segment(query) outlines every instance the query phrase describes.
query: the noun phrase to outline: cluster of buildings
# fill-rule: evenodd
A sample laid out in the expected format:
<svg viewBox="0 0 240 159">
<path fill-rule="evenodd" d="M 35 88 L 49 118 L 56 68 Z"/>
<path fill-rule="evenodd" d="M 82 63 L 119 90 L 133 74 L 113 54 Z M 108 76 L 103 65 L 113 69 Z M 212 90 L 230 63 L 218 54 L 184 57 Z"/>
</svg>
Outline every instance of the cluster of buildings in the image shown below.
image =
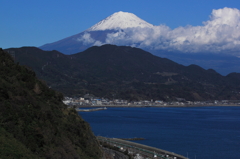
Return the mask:
<svg viewBox="0 0 240 159">
<path fill-rule="evenodd" d="M 65 97 L 63 102 L 67 105 L 70 106 L 100 106 L 117 105 L 127 105 L 129 104 L 127 100 L 123 100 L 115 99 L 111 100 L 103 98 L 95 97 L 88 94 L 83 97 L 81 97 L 75 98 Z"/>
<path fill-rule="evenodd" d="M 230 100 L 223 100 L 205 101 L 185 101 L 184 99 L 180 98 L 176 98 L 176 101 L 166 102 L 165 102 L 161 100 L 154 100 L 156 101 L 151 100 L 131 101 L 119 99 L 111 99 L 113 100 L 102 98 L 92 96 L 94 95 L 87 94 L 83 96 L 85 97 L 74 97 L 76 98 L 66 97 L 64 98 L 63 102 L 70 107 L 73 106 L 77 107 L 86 106 L 196 106 L 225 105 L 240 105 L 240 101 L 234 100 L 236 101 Z"/>
</svg>

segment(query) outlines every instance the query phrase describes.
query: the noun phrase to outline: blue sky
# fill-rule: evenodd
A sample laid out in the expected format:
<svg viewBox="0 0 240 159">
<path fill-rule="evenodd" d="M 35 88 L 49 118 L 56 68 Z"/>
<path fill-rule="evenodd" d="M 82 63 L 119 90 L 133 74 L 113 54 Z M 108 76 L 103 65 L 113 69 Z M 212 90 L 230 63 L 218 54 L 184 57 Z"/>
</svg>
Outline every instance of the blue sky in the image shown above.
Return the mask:
<svg viewBox="0 0 240 159">
<path fill-rule="evenodd" d="M 226 7 L 240 9 L 240 0 L 207 0 L 209 1 L 201 0 L 153 0 L 149 1 L 143 0 L 90 0 L 86 1 L 80 0 L 60 0 L 56 1 L 50 0 L 1 0 L 0 5 L 1 5 L 0 14 L 0 23 L 1 27 L 0 32 L 1 37 L 0 40 L 0 47 L 4 48 L 27 46 L 40 46 L 44 44 L 53 42 L 81 32 L 87 29 L 101 20 L 114 13 L 120 11 L 129 12 L 133 13 L 144 20 L 154 25 L 158 25 L 163 24 L 173 29 L 181 26 L 184 27 L 188 25 L 197 26 L 202 26 L 204 21 L 208 21 L 213 9 L 218 9 Z"/>
</svg>

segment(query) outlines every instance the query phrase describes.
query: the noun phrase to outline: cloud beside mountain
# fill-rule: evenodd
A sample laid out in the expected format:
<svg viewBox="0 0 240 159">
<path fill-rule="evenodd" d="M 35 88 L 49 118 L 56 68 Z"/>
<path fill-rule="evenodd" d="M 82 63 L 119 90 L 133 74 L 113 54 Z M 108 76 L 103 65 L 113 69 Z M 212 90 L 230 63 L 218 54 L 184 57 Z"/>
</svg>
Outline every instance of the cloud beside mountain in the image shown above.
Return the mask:
<svg viewBox="0 0 240 159">
<path fill-rule="evenodd" d="M 203 25 L 199 26 L 193 26 L 189 25 L 184 27 L 180 27 L 172 29 L 165 25 L 154 26 L 148 27 L 137 27 L 120 29 L 114 32 L 107 34 L 105 41 L 100 41 L 95 39 L 91 37 L 91 34 L 87 33 L 83 34 L 78 40 L 83 42 L 84 44 L 101 45 L 106 43 L 110 44 L 121 45 L 129 45 L 142 48 L 146 48 L 154 50 L 158 50 L 160 49 L 172 51 L 179 51 L 189 53 L 205 52 L 218 53 L 225 53 L 240 57 L 240 10 L 233 8 L 224 8 L 222 9 L 213 10 L 208 21 L 203 22 Z"/>
</svg>

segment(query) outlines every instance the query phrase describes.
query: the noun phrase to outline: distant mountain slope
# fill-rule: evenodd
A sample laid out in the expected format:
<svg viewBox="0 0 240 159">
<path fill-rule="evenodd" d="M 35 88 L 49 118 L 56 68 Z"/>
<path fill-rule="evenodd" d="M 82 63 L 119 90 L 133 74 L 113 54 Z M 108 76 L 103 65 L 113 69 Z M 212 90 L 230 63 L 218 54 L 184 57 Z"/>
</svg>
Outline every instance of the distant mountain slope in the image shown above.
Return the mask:
<svg viewBox="0 0 240 159">
<path fill-rule="evenodd" d="M 101 158 L 101 151 L 98 143 L 89 126 L 77 113 L 74 109 L 69 109 L 62 102 L 63 97 L 62 94 L 50 89 L 41 81 L 37 79 L 35 74 L 33 71 L 26 67 L 15 64 L 11 56 L 0 49 L 0 129 L 0 158 L 39 158 L 80 159 L 80 158 L 93 159 Z M 38 59 L 42 52 L 33 52 L 40 49 L 33 48 L 25 49 L 24 53 L 31 52 L 37 56 L 30 61 L 29 61 L 32 65 L 37 63 L 41 60 Z M 42 54 L 42 60 L 46 60 Z M 19 51 L 23 53 L 21 49 Z"/>
<path fill-rule="evenodd" d="M 194 53 L 190 54 L 178 52 L 172 52 L 156 50 L 157 51 L 150 50 L 151 53 L 160 57 L 164 57 L 172 60 L 180 64 L 182 64 L 186 66 L 189 65 L 193 64 L 198 65 L 204 68 L 205 69 L 210 69 L 210 68 L 215 70 L 219 73 L 223 75 L 226 75 L 232 72 L 236 72 L 240 73 L 240 67 L 239 62 L 240 64 L 240 58 L 231 55 L 223 54 L 203 53 Z"/>
<path fill-rule="evenodd" d="M 100 46 L 103 40 L 104 41 L 106 38 L 108 33 L 112 33 L 116 31 L 112 30 L 107 30 L 105 31 L 90 31 L 92 32 L 85 31 L 77 34 L 60 40 L 52 43 L 46 44 L 42 46 L 39 47 L 40 49 L 48 51 L 57 50 L 65 54 L 74 54 L 85 50 L 93 45 L 92 42 L 92 38 L 97 39 Z M 97 42 L 96 45 L 98 45 Z"/>
<path fill-rule="evenodd" d="M 83 52 L 71 55 L 65 55 L 55 51 L 46 52 L 36 48 L 29 48 L 9 49 L 9 51 L 15 51 L 16 60 L 22 64 L 27 65 L 35 70 L 40 78 L 46 80 L 49 86 L 62 92 L 66 95 L 78 96 L 82 96 L 88 92 L 100 97 L 130 99 L 128 100 L 151 99 L 171 100 L 177 98 L 184 98 L 188 100 L 230 99 L 240 99 L 240 83 L 235 76 L 223 76 L 211 69 L 206 70 L 196 65 L 184 66 L 167 59 L 158 57 L 140 49 L 124 46 L 104 45 L 100 47 L 95 46 L 88 49 Z"/>
</svg>

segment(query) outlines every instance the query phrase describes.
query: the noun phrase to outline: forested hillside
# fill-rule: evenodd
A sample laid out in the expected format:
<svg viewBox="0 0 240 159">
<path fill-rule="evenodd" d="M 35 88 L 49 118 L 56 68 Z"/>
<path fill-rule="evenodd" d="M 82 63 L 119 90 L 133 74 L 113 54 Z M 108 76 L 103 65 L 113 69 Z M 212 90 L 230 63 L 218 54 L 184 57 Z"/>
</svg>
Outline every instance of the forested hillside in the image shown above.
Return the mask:
<svg viewBox="0 0 240 159">
<path fill-rule="evenodd" d="M 48 87 L 44 82 L 37 79 L 35 73 L 30 69 L 15 63 L 11 56 L 0 49 L 0 158 L 57 158 L 68 159 L 75 158 L 94 159 L 101 158 L 102 154 L 98 143 L 88 124 L 80 117 L 74 109 L 68 109 L 62 102 L 63 96 L 62 94 L 48 88 Z"/>
</svg>

